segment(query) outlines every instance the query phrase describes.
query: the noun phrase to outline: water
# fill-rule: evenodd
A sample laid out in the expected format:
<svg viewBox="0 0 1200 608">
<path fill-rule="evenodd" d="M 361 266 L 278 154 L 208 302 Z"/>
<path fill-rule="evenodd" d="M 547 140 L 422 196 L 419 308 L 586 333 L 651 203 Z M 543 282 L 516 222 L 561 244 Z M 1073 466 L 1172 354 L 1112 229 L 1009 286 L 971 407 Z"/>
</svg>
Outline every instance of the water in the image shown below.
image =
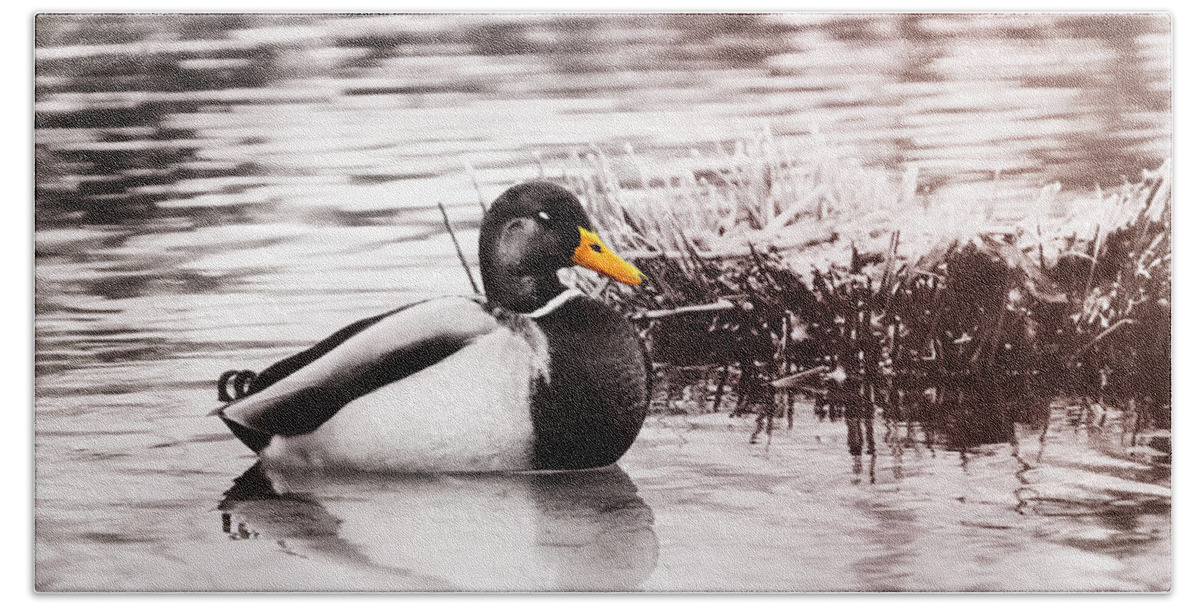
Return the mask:
<svg viewBox="0 0 1200 608">
<path fill-rule="evenodd" d="M 36 578 L 39 589 L 158 589 L 1162 590 L 1170 587 L 1170 469 L 1121 457 L 1118 419 L 1099 429 L 1063 402 L 1042 425 L 1016 425 L 1013 442 L 948 451 L 933 430 L 876 419 L 877 455 L 848 453 L 846 423 L 802 415 L 768 443 L 749 444 L 753 421 L 719 415 L 653 416 L 618 468 L 564 475 L 431 476 L 345 479 L 257 474 L 250 454 L 212 417 L 215 377 L 233 366 L 259 369 L 352 321 L 426 296 L 470 291 L 434 204 L 443 201 L 473 260 L 481 196 L 489 200 L 511 181 L 570 169 L 571 152 L 593 144 L 617 153 L 628 143 L 654 163 L 710 154 L 765 128 L 782 141 L 804 146 L 815 126 L 830 146 L 887 168 L 919 166 L 926 187 L 951 197 L 996 180 L 1016 199 L 1053 180 L 1078 189 L 1114 184 L 1162 161 L 1170 146 L 1170 23 L 1160 16 L 842 17 L 326 17 L 242 16 L 42 17 L 38 21 L 36 269 Z"/>
</svg>

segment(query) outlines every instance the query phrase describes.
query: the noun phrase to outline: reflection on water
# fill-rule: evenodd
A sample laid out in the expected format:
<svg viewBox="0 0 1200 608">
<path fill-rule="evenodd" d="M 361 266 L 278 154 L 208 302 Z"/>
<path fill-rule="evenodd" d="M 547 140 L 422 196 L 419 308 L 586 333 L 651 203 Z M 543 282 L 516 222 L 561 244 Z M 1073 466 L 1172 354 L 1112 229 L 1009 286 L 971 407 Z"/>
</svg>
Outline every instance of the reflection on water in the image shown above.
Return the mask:
<svg viewBox="0 0 1200 608">
<path fill-rule="evenodd" d="M 428 296 L 469 291 L 436 205 L 442 201 L 472 260 L 480 207 L 512 181 L 557 174 L 592 143 L 610 153 L 616 174 L 636 188 L 636 168 L 618 153 L 627 143 L 648 162 L 710 174 L 735 140 L 769 129 L 780 141 L 806 150 L 815 127 L 831 152 L 898 170 L 917 165 L 924 194 L 949 200 L 1034 200 L 1029 192 L 1058 179 L 1069 189 L 1113 184 L 1159 164 L 1170 147 L 1170 20 L 1162 15 L 456 15 L 91 15 L 39 15 L 36 26 L 35 111 L 36 586 L 56 590 L 390 590 L 435 588 L 717 590 L 1162 590 L 1170 587 L 1170 467 L 1130 459 L 1097 423 L 1063 403 L 1032 419 L 1005 417 L 985 429 L 899 413 L 795 416 L 795 425 L 750 445 L 754 422 L 717 415 L 652 417 L 619 468 L 563 475 L 330 479 L 247 471 L 252 456 L 211 417 L 214 378 L 233 364 L 258 370 L 351 322 Z"/>
<path fill-rule="evenodd" d="M 755 422 L 716 414 L 652 418 L 625 468 L 639 473 L 640 492 L 653 507 L 664 554 L 648 589 L 781 590 L 1031 590 L 1167 588 L 1169 576 L 1170 511 L 1169 469 L 1114 457 L 1106 447 L 1118 444 L 1105 434 L 1120 431 L 1075 424 L 1058 403 L 1046 426 L 1013 423 L 1011 441 L 955 450 L 936 439 L 937 427 L 875 418 L 871 422 L 798 418 L 793 430 L 781 429 L 757 447 L 729 433 L 749 433 Z M 848 454 L 855 433 L 863 433 L 862 453 Z M 875 450 L 865 448 L 869 436 L 876 437 Z M 718 546 L 720 559 L 710 562 Z"/>
<path fill-rule="evenodd" d="M 393 573 L 412 588 L 434 590 L 515 591 L 521 590 L 638 591 L 658 561 L 658 541 L 653 528 L 654 516 L 625 472 L 616 466 L 598 470 L 540 474 L 342 478 L 262 469 L 257 463 L 236 480 L 220 504 L 222 530 L 230 539 L 273 542 L 296 555 Z"/>
<path fill-rule="evenodd" d="M 950 196 L 994 191 L 998 171 L 1000 190 L 1036 187 L 1055 180 L 1077 190 L 1118 183 L 1160 163 L 1170 148 L 1170 21 L 1163 15 L 544 15 L 521 18 L 480 15 L 373 16 L 237 15 L 41 15 L 37 27 L 36 97 L 38 226 L 243 223 L 271 216 L 281 203 L 320 222 L 371 224 L 392 219 L 404 208 L 439 197 L 452 207 L 474 202 L 475 191 L 463 168 L 473 166 L 479 184 L 503 185 L 537 171 L 557 172 L 574 150 L 595 143 L 614 151 L 629 143 L 648 158 L 669 163 L 768 128 L 783 141 L 811 147 L 814 128 L 836 151 L 893 167 L 921 167 L 925 188 Z"/>
</svg>

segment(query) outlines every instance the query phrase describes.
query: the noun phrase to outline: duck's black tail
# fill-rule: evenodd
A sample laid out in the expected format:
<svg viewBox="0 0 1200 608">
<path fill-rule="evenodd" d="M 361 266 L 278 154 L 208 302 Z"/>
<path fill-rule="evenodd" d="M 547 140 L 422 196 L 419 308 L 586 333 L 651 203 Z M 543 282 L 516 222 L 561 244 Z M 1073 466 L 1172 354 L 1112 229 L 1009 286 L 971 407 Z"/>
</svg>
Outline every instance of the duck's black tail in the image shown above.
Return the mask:
<svg viewBox="0 0 1200 608">
<path fill-rule="evenodd" d="M 251 388 L 257 376 L 251 370 L 230 370 L 223 373 L 219 378 L 217 384 L 218 400 L 226 404 L 246 396 L 251 393 Z M 222 414 L 224 406 L 216 409 L 211 413 L 218 415 L 236 437 L 255 452 L 261 452 L 270 442 L 271 436 L 256 430 L 249 428 L 229 419 Z"/>
<path fill-rule="evenodd" d="M 226 403 L 244 397 L 250 393 L 250 389 L 256 377 L 255 372 L 248 370 L 230 370 L 223 373 L 219 378 L 217 384 L 218 397 L 219 401 Z"/>
</svg>

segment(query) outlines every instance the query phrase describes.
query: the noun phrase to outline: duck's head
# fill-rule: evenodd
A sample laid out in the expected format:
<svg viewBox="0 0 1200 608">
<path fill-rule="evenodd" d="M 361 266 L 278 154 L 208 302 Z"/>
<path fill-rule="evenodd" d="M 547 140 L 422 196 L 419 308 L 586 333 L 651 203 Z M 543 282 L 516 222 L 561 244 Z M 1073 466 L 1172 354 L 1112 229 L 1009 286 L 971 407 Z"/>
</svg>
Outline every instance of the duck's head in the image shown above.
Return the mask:
<svg viewBox="0 0 1200 608">
<path fill-rule="evenodd" d="M 566 289 L 557 278 L 557 270 L 575 265 L 590 269 L 625 284 L 638 285 L 645 277 L 633 266 L 619 257 L 599 240 L 577 197 L 563 188 L 551 183 L 536 181 L 513 186 L 500 195 L 488 210 L 483 220 L 479 240 L 479 253 L 484 286 L 489 302 L 517 312 L 532 312 Z"/>
</svg>

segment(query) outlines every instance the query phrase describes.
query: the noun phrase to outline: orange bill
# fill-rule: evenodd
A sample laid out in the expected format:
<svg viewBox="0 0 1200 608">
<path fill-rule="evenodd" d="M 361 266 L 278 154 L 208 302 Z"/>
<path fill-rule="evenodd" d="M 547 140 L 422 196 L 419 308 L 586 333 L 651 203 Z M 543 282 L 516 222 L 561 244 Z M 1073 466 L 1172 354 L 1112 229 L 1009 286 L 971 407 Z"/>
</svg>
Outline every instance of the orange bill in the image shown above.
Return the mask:
<svg viewBox="0 0 1200 608">
<path fill-rule="evenodd" d="M 599 237 L 593 232 L 579 226 L 580 242 L 574 253 L 572 260 L 575 264 L 594 271 L 622 283 L 630 285 L 638 285 L 642 283 L 645 277 L 638 269 L 618 256 L 600 241 Z"/>
</svg>

